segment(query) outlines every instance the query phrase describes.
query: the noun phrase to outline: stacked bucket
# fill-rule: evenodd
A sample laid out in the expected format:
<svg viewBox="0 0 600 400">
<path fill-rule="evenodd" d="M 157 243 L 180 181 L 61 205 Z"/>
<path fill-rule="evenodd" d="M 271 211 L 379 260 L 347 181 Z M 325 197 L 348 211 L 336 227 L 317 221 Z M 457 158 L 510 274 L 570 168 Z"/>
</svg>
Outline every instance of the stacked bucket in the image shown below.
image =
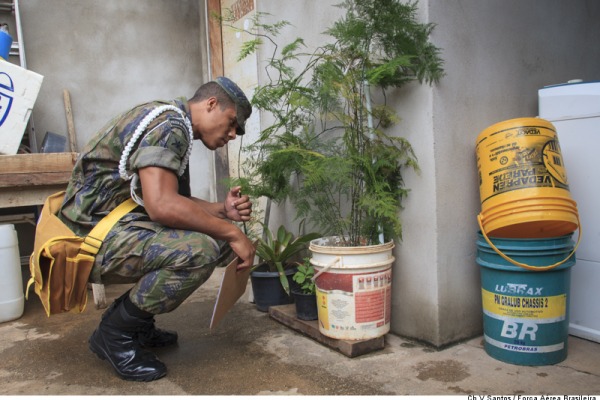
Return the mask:
<svg viewBox="0 0 600 400">
<path fill-rule="evenodd" d="M 548 121 L 538 118 L 518 118 L 497 123 L 482 131 L 477 138 L 476 150 L 482 212 L 477 217 L 480 229 L 477 242 L 477 262 L 481 268 L 482 296 L 485 350 L 492 357 L 505 362 L 522 365 L 548 365 L 563 361 L 567 355 L 571 266 L 575 265 L 575 251 L 577 246 L 571 238 L 580 225 L 576 202 L 571 198 L 565 168 L 555 127 Z"/>
</svg>

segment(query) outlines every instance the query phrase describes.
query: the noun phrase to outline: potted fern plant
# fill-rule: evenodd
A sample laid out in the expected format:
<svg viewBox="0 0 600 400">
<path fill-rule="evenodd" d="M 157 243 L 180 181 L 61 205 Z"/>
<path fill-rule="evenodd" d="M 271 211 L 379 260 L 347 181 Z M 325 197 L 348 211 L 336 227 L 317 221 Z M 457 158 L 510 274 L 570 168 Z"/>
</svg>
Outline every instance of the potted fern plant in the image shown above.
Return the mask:
<svg viewBox="0 0 600 400">
<path fill-rule="evenodd" d="M 335 265 L 343 259 L 344 248 L 381 246 L 392 262 L 391 250 L 395 241 L 403 238 L 400 211 L 408 190 L 404 185 L 403 174 L 407 169 L 418 170 L 417 158 L 410 143 L 392 130 L 398 119 L 396 112 L 386 105 L 387 96 L 399 94 L 394 90 L 410 82 L 433 84 L 444 75 L 438 48 L 428 41 L 434 25 L 430 23 L 419 23 L 416 18 L 417 2 L 404 3 L 398 0 L 344 0 L 339 6 L 345 11 L 326 31 L 332 40 L 311 51 L 307 51 L 303 39 L 298 38 L 282 46 L 277 43 L 277 36 L 290 25 L 284 21 L 268 24 L 260 22 L 264 15 L 258 14 L 250 31 L 256 36 L 242 47 L 241 59 L 267 44 L 272 51 L 265 65 L 267 81 L 257 87 L 252 100 L 253 106 L 272 118 L 272 123 L 262 130 L 257 141 L 246 148 L 250 155 L 246 173 L 239 181 L 247 193 L 266 197 L 277 204 L 288 200 L 295 208 L 298 218 L 305 219 L 326 235 L 310 244 L 316 269 L 317 291 L 321 290 L 318 279 L 325 279 Z M 385 326 L 377 335 L 389 328 L 389 304 L 392 297 L 384 293 L 385 315 L 374 324 Z M 384 271 L 383 276 L 377 278 L 377 283 L 391 282 L 390 272 Z M 362 331 L 349 326 L 341 331 Z M 332 296 L 335 291 L 330 284 L 327 289 Z M 319 253 L 334 247 L 333 253 Z M 346 322 L 337 320 L 338 327 Z"/>
<path fill-rule="evenodd" d="M 256 88 L 252 101 L 254 107 L 273 118 L 273 123 L 261 131 L 258 141 L 246 147 L 251 157 L 245 175 L 238 181 L 256 196 L 265 196 L 277 203 L 288 200 L 295 206 L 298 218 L 305 218 L 321 231 L 338 237 L 342 245 L 363 245 L 401 239 L 402 228 L 399 216 L 407 192 L 402 176 L 405 169 L 418 169 L 417 160 L 410 143 L 404 138 L 393 134 L 392 127 L 398 120 L 395 111 L 385 105 L 385 95 L 381 104 L 371 100 L 371 91 L 377 90 L 383 95 L 412 81 L 431 84 L 438 81 L 443 73 L 439 50 L 427 40 L 435 25 L 418 23 L 416 19 L 416 3 L 403 3 L 397 0 L 345 0 L 339 5 L 347 12 L 326 31 L 332 40 L 308 54 L 303 40 L 298 38 L 281 47 L 275 42 L 282 29 L 290 24 L 284 21 L 264 25 L 260 20 L 265 15 L 257 14 L 252 32 L 256 37 L 244 44 L 240 59 L 254 52 L 268 40 L 275 49 L 265 68 L 270 80 Z"/>
</svg>

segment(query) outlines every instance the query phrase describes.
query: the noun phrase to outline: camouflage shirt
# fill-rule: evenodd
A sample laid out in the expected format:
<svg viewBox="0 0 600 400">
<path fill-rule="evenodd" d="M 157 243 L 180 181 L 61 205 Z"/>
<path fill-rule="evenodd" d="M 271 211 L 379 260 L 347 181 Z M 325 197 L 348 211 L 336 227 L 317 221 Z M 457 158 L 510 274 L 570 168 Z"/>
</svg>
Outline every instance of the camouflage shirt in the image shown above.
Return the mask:
<svg viewBox="0 0 600 400">
<path fill-rule="evenodd" d="M 162 105 L 173 105 L 184 111 L 191 121 L 191 117 L 186 99 L 182 97 L 171 101 L 155 101 L 140 105 L 114 118 L 95 135 L 82 151 L 74 167 L 59 216 L 62 221 L 73 230 L 76 235 L 86 236 L 96 224 L 114 208 L 130 197 L 130 181 L 123 180 L 119 174 L 119 162 L 124 149 L 138 126 L 145 116 L 155 108 Z M 190 142 L 188 131 L 181 115 L 175 111 L 169 110 L 164 112 L 151 122 L 133 148 L 127 162 L 127 170 L 128 176 L 143 167 L 154 166 L 168 169 L 177 174 L 184 159 Z M 189 165 L 179 180 L 179 193 L 190 197 L 189 176 Z M 126 218 L 131 219 L 150 220 L 144 209 L 139 207 Z"/>
</svg>

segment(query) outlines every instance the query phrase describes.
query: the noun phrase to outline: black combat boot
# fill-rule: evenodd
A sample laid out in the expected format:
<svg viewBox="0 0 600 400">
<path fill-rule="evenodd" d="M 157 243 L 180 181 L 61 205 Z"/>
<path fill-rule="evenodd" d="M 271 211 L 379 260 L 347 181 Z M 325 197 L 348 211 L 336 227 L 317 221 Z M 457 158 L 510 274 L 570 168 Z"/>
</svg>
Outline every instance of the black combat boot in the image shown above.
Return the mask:
<svg viewBox="0 0 600 400">
<path fill-rule="evenodd" d="M 108 360 L 118 374 L 122 379 L 136 381 L 151 381 L 164 377 L 167 372 L 166 366 L 152 353 L 141 348 L 137 338 L 138 333 L 150 329 L 153 320 L 152 316 L 143 318 L 132 315 L 125 308 L 124 301 L 111 307 L 103 316 L 99 326 L 89 339 L 89 349 L 101 359 Z"/>
<path fill-rule="evenodd" d="M 178 338 L 178 334 L 174 331 L 164 330 L 156 327 L 154 323 L 154 318 L 152 318 L 151 323 L 148 327 L 143 329 L 142 331 L 138 332 L 137 337 L 138 342 L 142 347 L 147 348 L 153 348 L 164 347 L 172 345 L 177 343 Z"/>
<path fill-rule="evenodd" d="M 164 330 L 156 327 L 154 318 L 152 318 L 151 324 L 136 334 L 136 338 L 141 346 L 145 348 L 156 348 L 169 346 L 177 343 L 178 335 L 175 331 Z M 119 305 L 123 300 L 129 296 L 130 290 L 129 290 L 115 300 L 105 313 L 106 314 L 110 313 L 110 310 Z"/>
</svg>

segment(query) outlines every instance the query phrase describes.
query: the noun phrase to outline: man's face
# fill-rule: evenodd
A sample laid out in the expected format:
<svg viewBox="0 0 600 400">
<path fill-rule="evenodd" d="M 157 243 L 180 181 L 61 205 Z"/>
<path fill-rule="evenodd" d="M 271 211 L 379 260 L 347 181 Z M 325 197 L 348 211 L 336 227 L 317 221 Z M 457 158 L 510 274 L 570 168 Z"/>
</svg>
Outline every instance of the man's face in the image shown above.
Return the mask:
<svg viewBox="0 0 600 400">
<path fill-rule="evenodd" d="M 236 138 L 237 121 L 235 105 L 222 109 L 221 105 L 213 98 L 207 100 L 200 119 L 194 123 L 194 130 L 199 132 L 199 138 L 204 144 L 208 148 L 212 150 L 225 146 L 231 140 Z"/>
</svg>

